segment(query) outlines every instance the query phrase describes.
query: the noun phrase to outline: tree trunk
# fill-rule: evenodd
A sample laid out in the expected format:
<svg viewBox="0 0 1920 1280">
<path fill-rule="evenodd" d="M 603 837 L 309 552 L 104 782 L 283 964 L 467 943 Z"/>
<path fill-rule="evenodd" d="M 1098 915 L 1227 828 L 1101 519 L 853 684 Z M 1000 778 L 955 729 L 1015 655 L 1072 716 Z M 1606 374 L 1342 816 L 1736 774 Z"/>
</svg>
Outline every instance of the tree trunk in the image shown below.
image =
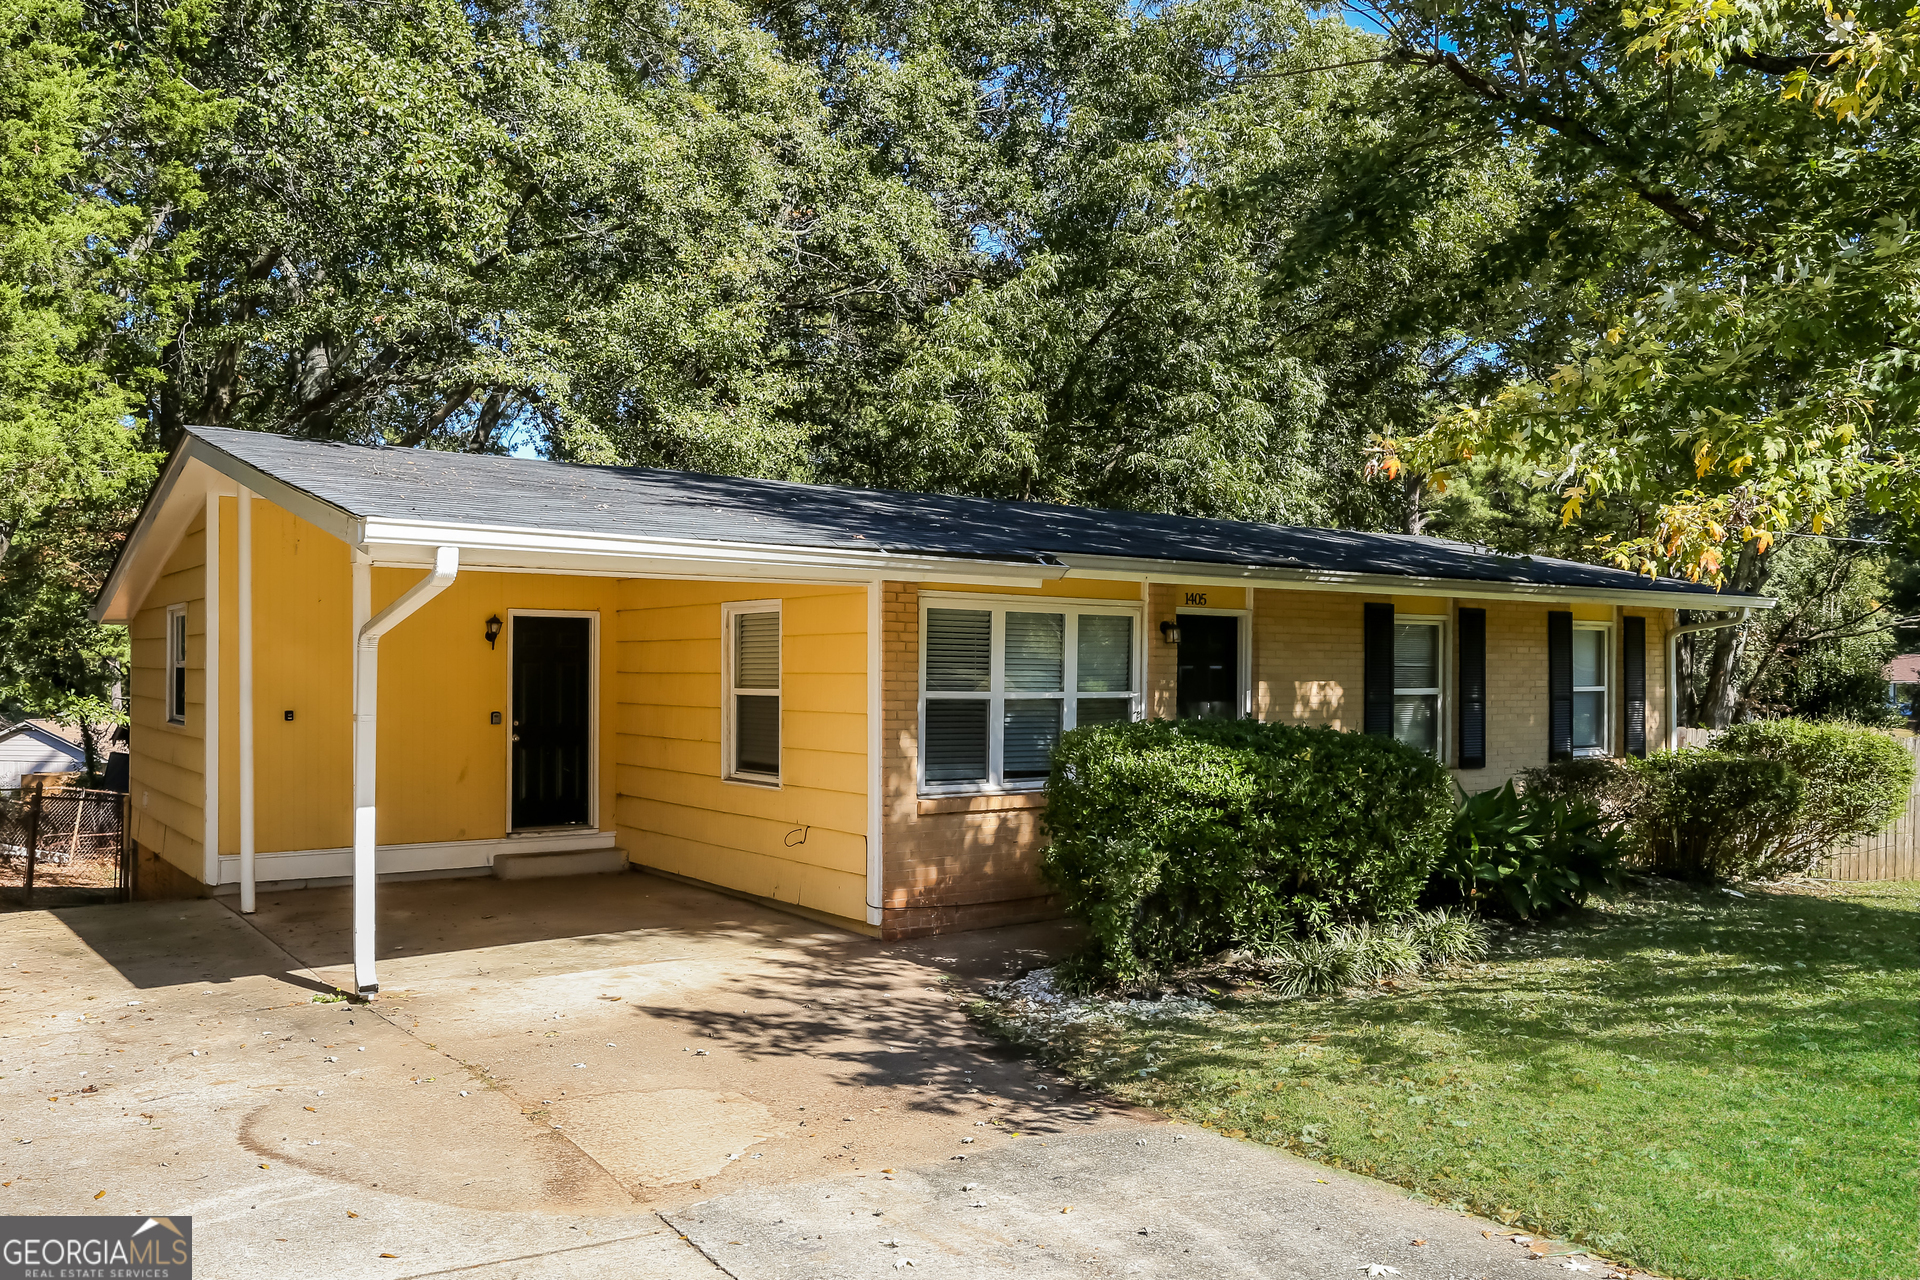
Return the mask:
<svg viewBox="0 0 1920 1280">
<path fill-rule="evenodd" d="M 83 716 L 78 724 L 83 752 L 84 785 L 91 786 L 98 781 L 99 773 L 98 751 L 94 726 Z"/>
<path fill-rule="evenodd" d="M 1697 634 L 1680 636 L 1676 643 L 1676 718 L 1678 725 L 1687 727 L 1698 726 L 1700 713 L 1697 678 L 1700 665 L 1696 651 Z M 1694 616 L 1694 610 L 1677 610 L 1676 621 L 1681 626 L 1700 619 Z"/>
<path fill-rule="evenodd" d="M 1407 472 L 1402 480 L 1406 503 L 1406 533 L 1417 536 L 1424 534 L 1428 521 L 1428 517 L 1422 506 L 1427 477 L 1413 472 Z"/>
<path fill-rule="evenodd" d="M 1746 625 L 1722 627 L 1710 633 L 1712 645 L 1705 689 L 1699 710 L 1700 721 L 1709 729 L 1724 729 L 1733 723 L 1744 693 L 1741 677 L 1746 645 Z M 1755 552 L 1752 542 L 1742 545 L 1729 585 L 1737 594 L 1754 594 L 1763 587 L 1771 569 L 1770 555 Z"/>
</svg>

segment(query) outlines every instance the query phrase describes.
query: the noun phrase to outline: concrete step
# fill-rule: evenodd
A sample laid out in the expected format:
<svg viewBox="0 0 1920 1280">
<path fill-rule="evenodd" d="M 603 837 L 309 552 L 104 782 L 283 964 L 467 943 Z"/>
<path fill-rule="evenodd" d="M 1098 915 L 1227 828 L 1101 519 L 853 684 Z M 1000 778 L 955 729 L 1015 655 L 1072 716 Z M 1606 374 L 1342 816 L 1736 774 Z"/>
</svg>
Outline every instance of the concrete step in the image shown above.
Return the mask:
<svg viewBox="0 0 1920 1280">
<path fill-rule="evenodd" d="M 492 862 L 493 876 L 505 880 L 623 872 L 628 864 L 624 851 L 614 848 L 570 851 L 511 853 L 497 855 Z"/>
</svg>

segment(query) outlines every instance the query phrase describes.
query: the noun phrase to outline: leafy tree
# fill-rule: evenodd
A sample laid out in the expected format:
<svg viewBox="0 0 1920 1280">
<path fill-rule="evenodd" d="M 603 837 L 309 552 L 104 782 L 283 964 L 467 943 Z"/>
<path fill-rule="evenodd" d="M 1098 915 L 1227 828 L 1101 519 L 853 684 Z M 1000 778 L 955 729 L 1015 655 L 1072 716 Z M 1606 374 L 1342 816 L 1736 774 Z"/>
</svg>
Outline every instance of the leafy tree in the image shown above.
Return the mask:
<svg viewBox="0 0 1920 1280">
<path fill-rule="evenodd" d="M 154 456 L 128 419 L 141 394 L 161 381 L 152 354 L 183 300 L 183 242 L 162 238 L 158 228 L 196 208 L 201 195 L 189 158 L 218 116 L 217 106 L 179 74 L 179 61 L 196 46 L 191 12 L 148 13 L 139 46 L 108 38 L 69 0 L 5 0 L 0 6 L 0 270 L 0 616 L 0 707 L 86 727 L 117 712 L 110 697 L 125 668 L 125 634 L 86 622 L 85 609 L 153 476 Z"/>
<path fill-rule="evenodd" d="M 1895 629 L 1920 620 L 1901 614 L 1889 588 L 1887 554 L 1872 542 L 1792 539 L 1778 551 L 1771 584 L 1781 604 L 1752 623 L 1744 657 L 1742 718 L 1790 715 L 1881 723 L 1890 721 L 1883 667 L 1898 650 Z"/>
<path fill-rule="evenodd" d="M 1916 205 L 1916 106 L 1909 100 L 1916 18 L 1884 3 L 1847 16 L 1808 2 L 1655 3 L 1645 7 L 1385 4 L 1375 12 L 1393 35 L 1388 59 L 1405 70 L 1398 91 L 1408 110 L 1494 145 L 1526 148 L 1544 192 L 1489 267 L 1546 285 L 1522 351 L 1503 352 L 1513 379 L 1496 397 L 1443 416 L 1432 432 L 1391 442 L 1387 462 L 1443 473 L 1467 458 L 1495 454 L 1549 477 L 1570 524 L 1604 505 L 1629 507 L 1636 527 L 1611 535 L 1604 553 L 1637 568 L 1675 568 L 1749 592 L 1764 584 L 1768 550 L 1782 532 L 1828 527 L 1855 497 L 1908 523 L 1920 512 L 1912 460 L 1919 445 L 1912 308 L 1920 246 L 1907 219 Z M 1401 150 L 1420 163 L 1438 146 L 1409 135 Z"/>
</svg>

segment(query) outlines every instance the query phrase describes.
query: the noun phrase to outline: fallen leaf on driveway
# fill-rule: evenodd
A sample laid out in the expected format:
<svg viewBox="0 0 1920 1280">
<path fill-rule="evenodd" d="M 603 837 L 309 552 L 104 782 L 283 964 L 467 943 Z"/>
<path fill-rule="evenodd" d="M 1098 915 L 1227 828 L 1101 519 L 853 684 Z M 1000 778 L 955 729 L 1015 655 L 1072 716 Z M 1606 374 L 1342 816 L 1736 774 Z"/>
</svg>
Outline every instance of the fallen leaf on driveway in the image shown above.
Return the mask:
<svg viewBox="0 0 1920 1280">
<path fill-rule="evenodd" d="M 1397 1275 L 1401 1274 L 1397 1268 L 1380 1264 L 1367 1264 L 1364 1268 L 1367 1275 L 1375 1277 L 1387 1275 Z"/>
<path fill-rule="evenodd" d="M 347 1211 L 347 1216 L 350 1218 L 356 1218 L 360 1216 L 357 1212 L 353 1211 Z"/>
<path fill-rule="evenodd" d="M 1426 1246 L 1427 1240 L 1423 1238 L 1419 1239 L 1415 1239 L 1410 1243 L 1415 1246 Z"/>
<path fill-rule="evenodd" d="M 381 1258 L 392 1259 L 397 1257 L 397 1255 L 390 1253 L 384 1253 L 384 1252 L 379 1255 Z"/>
<path fill-rule="evenodd" d="M 101 1199 L 105 1196 L 106 1192 L 104 1189 L 94 1194 L 93 1199 L 97 1200 Z"/>
</svg>

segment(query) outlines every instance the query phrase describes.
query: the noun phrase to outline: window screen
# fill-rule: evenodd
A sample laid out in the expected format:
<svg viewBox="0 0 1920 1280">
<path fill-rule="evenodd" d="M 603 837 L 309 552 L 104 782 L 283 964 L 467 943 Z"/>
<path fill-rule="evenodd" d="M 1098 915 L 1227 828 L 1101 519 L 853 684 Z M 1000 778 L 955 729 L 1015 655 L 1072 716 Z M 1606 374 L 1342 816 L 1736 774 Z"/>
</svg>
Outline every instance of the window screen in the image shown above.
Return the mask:
<svg viewBox="0 0 1920 1280">
<path fill-rule="evenodd" d="M 780 773 L 780 743 L 781 709 L 780 614 L 776 608 L 733 613 L 730 660 L 732 705 L 729 774 L 761 779 L 777 779 Z"/>
<path fill-rule="evenodd" d="M 187 630 L 187 616 L 184 609 L 176 609 L 169 612 L 167 619 L 167 719 L 174 723 L 184 723 L 186 718 Z"/>
<path fill-rule="evenodd" d="M 1052 753 L 1062 734 L 1078 726 L 1125 721 L 1135 717 L 1135 619 L 1131 614 L 1066 607 L 1041 610 L 1011 606 L 964 607 L 929 604 L 923 615 L 922 781 L 929 788 L 1024 786 L 1043 781 L 1050 771 Z"/>
<path fill-rule="evenodd" d="M 1577 751 L 1596 751 L 1605 749 L 1608 695 L 1607 686 L 1608 632 L 1602 629 L 1576 627 L 1572 633 L 1573 712 L 1573 748 Z"/>
<path fill-rule="evenodd" d="M 1440 626 L 1436 623 L 1395 622 L 1393 655 L 1394 673 L 1393 733 L 1396 739 L 1435 755 L 1439 755 L 1440 697 Z"/>
</svg>

